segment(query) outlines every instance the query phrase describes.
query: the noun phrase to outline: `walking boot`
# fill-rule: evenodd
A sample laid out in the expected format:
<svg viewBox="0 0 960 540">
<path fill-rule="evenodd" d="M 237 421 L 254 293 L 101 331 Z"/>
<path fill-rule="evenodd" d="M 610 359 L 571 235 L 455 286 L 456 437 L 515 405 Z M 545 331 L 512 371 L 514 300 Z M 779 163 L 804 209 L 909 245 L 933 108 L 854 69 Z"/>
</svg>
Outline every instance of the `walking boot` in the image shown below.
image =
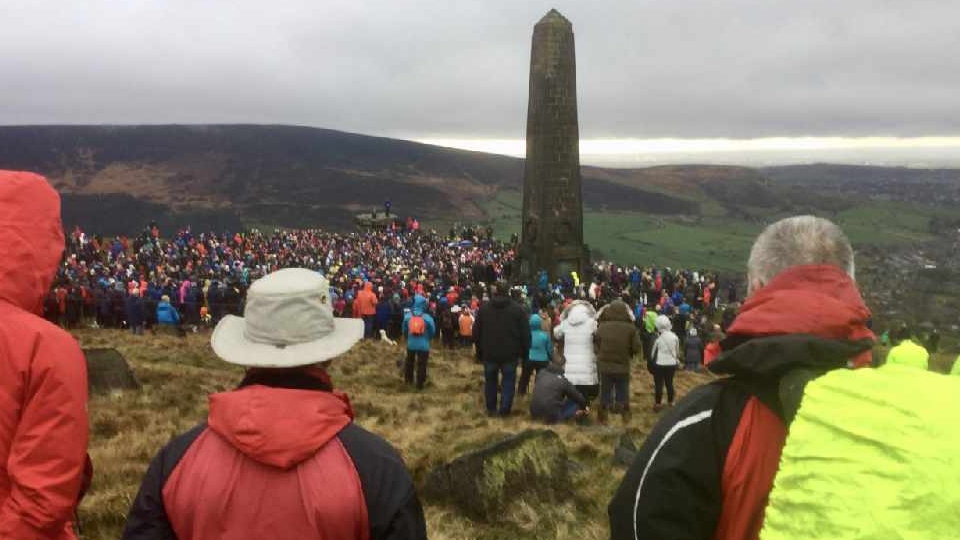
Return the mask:
<svg viewBox="0 0 960 540">
<path fill-rule="evenodd" d="M 597 422 L 601 425 L 606 425 L 608 416 L 608 411 L 603 405 L 598 409 L 597 416 Z"/>
</svg>

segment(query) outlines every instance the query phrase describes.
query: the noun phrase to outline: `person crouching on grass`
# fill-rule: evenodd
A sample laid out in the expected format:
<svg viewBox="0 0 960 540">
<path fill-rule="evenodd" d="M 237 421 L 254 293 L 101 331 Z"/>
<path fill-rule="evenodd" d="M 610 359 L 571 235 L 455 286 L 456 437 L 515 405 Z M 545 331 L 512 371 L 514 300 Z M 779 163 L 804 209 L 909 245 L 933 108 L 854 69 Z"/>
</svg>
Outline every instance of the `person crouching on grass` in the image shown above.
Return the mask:
<svg viewBox="0 0 960 540">
<path fill-rule="evenodd" d="M 539 370 L 536 377 L 532 395 L 530 409 L 531 417 L 549 424 L 566 421 L 573 418 L 580 418 L 589 413 L 588 403 L 586 399 L 569 380 L 564 377 L 563 365 L 557 361 L 551 361 L 546 368 Z"/>
<path fill-rule="evenodd" d="M 327 280 L 309 269 L 281 269 L 253 283 L 248 294 L 243 317 L 228 315 L 217 325 L 210 340 L 214 351 L 223 361 L 248 368 L 238 389 L 211 395 L 208 421 L 172 440 L 152 461 L 130 511 L 122 538 L 126 540 L 171 539 L 184 540 L 309 539 L 426 539 L 424 515 L 411 478 L 400 456 L 390 444 L 355 424 L 348 396 L 335 390 L 326 366 L 364 337 L 363 320 L 334 318 Z"/>
</svg>

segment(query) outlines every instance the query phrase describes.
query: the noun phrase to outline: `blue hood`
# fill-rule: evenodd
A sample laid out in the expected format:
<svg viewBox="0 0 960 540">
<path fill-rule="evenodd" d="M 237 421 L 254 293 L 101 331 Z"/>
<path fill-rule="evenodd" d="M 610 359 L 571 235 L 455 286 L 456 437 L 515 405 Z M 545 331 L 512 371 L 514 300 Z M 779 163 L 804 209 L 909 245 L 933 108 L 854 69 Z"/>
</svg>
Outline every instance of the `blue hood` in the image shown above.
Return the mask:
<svg viewBox="0 0 960 540">
<path fill-rule="evenodd" d="M 420 295 L 415 295 L 414 302 L 412 312 L 416 314 L 422 314 L 426 312 L 428 306 L 426 298 Z"/>
<path fill-rule="evenodd" d="M 534 314 L 530 316 L 529 323 L 531 331 L 541 330 L 542 318 L 538 314 Z"/>
</svg>

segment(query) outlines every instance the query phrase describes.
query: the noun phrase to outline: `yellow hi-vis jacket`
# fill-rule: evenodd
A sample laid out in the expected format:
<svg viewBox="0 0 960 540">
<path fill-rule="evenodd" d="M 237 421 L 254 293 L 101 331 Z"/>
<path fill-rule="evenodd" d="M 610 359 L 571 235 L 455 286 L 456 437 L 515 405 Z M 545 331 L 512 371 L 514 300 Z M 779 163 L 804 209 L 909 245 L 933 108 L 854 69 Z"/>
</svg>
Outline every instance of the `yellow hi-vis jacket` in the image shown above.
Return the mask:
<svg viewBox="0 0 960 540">
<path fill-rule="evenodd" d="M 958 357 L 953 364 L 951 371 L 951 375 L 956 375 L 960 376 L 960 356 L 958 356 Z"/>
<path fill-rule="evenodd" d="M 924 347 L 915 343 L 911 340 L 904 340 L 898 345 L 892 348 L 887 355 L 886 364 L 896 364 L 924 369 L 929 369 L 929 354 Z"/>
<path fill-rule="evenodd" d="M 904 540 L 942 540 L 960 535 L 960 430 L 956 421 L 960 406 L 960 378 L 897 365 L 885 365 L 877 369 L 835 370 L 807 384 L 797 416 L 791 425 L 766 513 L 761 540 L 861 540 L 865 539 Z"/>
</svg>

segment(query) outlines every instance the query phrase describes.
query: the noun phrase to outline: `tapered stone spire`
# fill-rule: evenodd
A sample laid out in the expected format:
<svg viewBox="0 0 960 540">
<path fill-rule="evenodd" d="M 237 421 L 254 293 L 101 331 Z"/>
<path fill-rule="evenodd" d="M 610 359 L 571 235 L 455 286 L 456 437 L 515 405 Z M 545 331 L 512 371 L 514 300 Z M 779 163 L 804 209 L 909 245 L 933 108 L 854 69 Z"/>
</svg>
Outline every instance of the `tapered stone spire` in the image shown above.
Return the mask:
<svg viewBox="0 0 960 540">
<path fill-rule="evenodd" d="M 552 278 L 567 277 L 572 270 L 583 276 L 589 265 L 589 253 L 583 242 L 583 225 L 576 87 L 576 68 L 572 24 L 556 10 L 551 10 L 534 27 L 530 67 L 526 157 L 523 192 L 523 217 L 520 255 L 522 276 L 529 278 L 546 269 Z"/>
</svg>

